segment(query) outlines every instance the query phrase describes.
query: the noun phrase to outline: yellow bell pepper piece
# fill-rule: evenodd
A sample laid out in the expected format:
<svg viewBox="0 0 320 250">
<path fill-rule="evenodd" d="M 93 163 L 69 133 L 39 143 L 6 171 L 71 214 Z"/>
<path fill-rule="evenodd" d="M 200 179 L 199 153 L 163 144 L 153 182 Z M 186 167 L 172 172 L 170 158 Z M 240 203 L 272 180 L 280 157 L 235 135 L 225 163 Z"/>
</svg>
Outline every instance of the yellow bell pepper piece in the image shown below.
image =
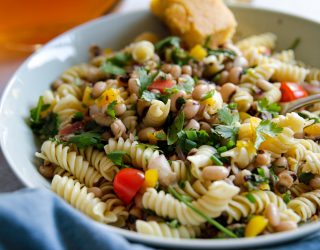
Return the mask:
<svg viewBox="0 0 320 250">
<path fill-rule="evenodd" d="M 268 221 L 265 217 L 261 216 L 257 215 L 259 216 L 253 216 L 248 223 L 245 230 L 245 237 L 254 237 L 260 234 L 266 227 L 268 223 Z"/>
<path fill-rule="evenodd" d="M 317 124 L 313 124 L 305 128 L 304 127 L 304 131 L 307 135 L 311 136 L 315 136 L 316 137 L 320 136 L 320 123 L 315 123 Z"/>
<path fill-rule="evenodd" d="M 106 105 L 107 104 L 114 102 L 112 101 L 117 101 L 119 104 L 122 100 L 122 99 L 120 95 L 120 91 L 117 89 L 113 88 L 109 88 L 103 92 L 101 96 L 96 99 L 96 104 L 98 107 L 102 107 Z"/>
<path fill-rule="evenodd" d="M 194 46 L 190 51 L 190 56 L 199 61 L 203 60 L 207 55 L 207 51 L 202 46 L 198 44 L 199 45 Z"/>
<path fill-rule="evenodd" d="M 250 154 L 255 154 L 256 152 L 256 150 L 254 146 L 253 142 L 244 140 L 238 140 L 236 146 L 238 147 L 236 148 L 241 148 L 243 147 L 247 149 Z"/>
<path fill-rule="evenodd" d="M 148 188 L 149 187 L 155 187 L 158 181 L 158 170 L 156 169 L 150 169 L 145 172 L 145 176 L 144 187 Z"/>
<path fill-rule="evenodd" d="M 150 143 L 151 144 L 156 144 L 158 139 L 157 138 L 154 133 L 150 132 L 148 133 L 147 134 L 148 139 Z"/>
<path fill-rule="evenodd" d="M 243 121 L 251 117 L 250 115 L 245 112 L 239 112 L 239 116 L 241 120 L 242 121 Z"/>
<path fill-rule="evenodd" d="M 94 99 L 91 95 L 92 91 L 92 88 L 87 86 L 84 91 L 84 93 L 82 101 L 85 105 L 89 106 L 93 105 L 95 100 Z"/>
<path fill-rule="evenodd" d="M 210 106 L 214 106 L 215 102 L 215 100 L 211 97 L 206 99 L 202 101 L 201 100 L 201 104 L 207 105 Z"/>
<path fill-rule="evenodd" d="M 259 189 L 264 191 L 265 190 L 270 190 L 270 188 L 269 184 L 265 183 L 263 183 L 259 185 Z"/>
</svg>

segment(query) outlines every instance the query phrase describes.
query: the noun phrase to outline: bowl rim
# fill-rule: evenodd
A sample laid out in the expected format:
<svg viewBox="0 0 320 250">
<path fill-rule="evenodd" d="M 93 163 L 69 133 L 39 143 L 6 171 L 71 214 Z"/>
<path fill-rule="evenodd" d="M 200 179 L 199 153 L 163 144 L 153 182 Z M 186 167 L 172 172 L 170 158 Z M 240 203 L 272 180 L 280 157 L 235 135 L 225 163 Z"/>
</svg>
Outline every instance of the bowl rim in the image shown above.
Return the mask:
<svg viewBox="0 0 320 250">
<path fill-rule="evenodd" d="M 140 234 L 139 233 L 96 222 L 92 220 L 97 225 L 103 228 L 119 234 L 132 241 L 136 241 L 153 246 L 187 248 L 216 248 L 220 249 L 231 248 L 240 248 L 264 246 L 268 246 L 277 244 L 281 242 L 285 242 L 300 238 L 303 236 L 316 232 L 317 229 L 320 229 L 320 223 L 315 223 L 302 226 L 295 231 L 264 235 L 254 238 L 220 239 L 178 239 L 166 238 L 162 242 L 160 237 Z M 92 28 L 97 25 L 100 25 L 111 20 L 129 16 L 143 14 L 141 15 L 151 14 L 147 8 L 142 10 L 138 10 L 120 13 L 114 13 L 94 19 L 90 21 L 75 27 L 61 34 L 50 41 L 37 51 L 29 56 L 19 67 L 14 73 L 8 82 L 2 94 L 0 104 L 0 114 L 3 114 L 5 107 L 5 101 L 8 97 L 10 91 L 14 85 L 16 80 L 20 73 L 33 58 L 39 54 L 44 52 L 56 44 L 62 38 L 75 32 L 82 32 L 83 30 Z M 280 14 L 286 17 L 299 19 L 306 23 L 320 26 L 320 22 L 318 22 L 309 18 L 279 10 L 273 10 L 272 8 L 238 4 L 231 4 L 230 7 L 235 9 L 256 11 Z M 5 148 L 5 137 L 2 129 L 1 128 L 0 137 L 0 146 L 6 161 L 15 174 L 25 186 L 33 188 L 40 186 L 35 185 L 24 177 L 15 165 L 12 159 L 11 153 Z"/>
</svg>

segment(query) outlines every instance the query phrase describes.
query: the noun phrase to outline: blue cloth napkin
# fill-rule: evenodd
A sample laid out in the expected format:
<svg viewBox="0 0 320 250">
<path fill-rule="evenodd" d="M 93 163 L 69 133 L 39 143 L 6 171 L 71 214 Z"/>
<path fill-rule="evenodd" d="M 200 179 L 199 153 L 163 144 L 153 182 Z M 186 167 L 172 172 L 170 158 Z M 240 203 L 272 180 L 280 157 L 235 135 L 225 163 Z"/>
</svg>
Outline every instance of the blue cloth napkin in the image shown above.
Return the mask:
<svg viewBox="0 0 320 250">
<path fill-rule="evenodd" d="M 89 218 L 74 209 L 53 193 L 47 190 L 39 189 L 25 189 L 11 194 L 4 194 L 0 195 L 0 250 L 5 249 L 17 249 L 30 250 L 28 249 L 46 250 L 75 249 L 80 250 L 84 249 L 103 250 L 147 250 L 152 248 L 130 243 L 122 237 L 111 232 L 107 229 L 104 230 Z"/>
<path fill-rule="evenodd" d="M 63 249 L 75 249 L 79 250 L 86 249 L 103 250 L 101 249 L 116 250 L 151 250 L 148 247 L 136 244 L 130 243 L 122 237 L 113 233 L 107 229 L 101 228 L 89 218 L 74 209 L 57 196 L 48 190 L 38 189 L 25 189 L 14 193 L 0 195 L 0 250 L 5 249 L 22 249 L 26 250 L 31 249 L 52 249 L 56 250 Z M 281 246 L 266 248 L 276 250 L 298 250 L 302 249 L 309 250 L 320 250 L 320 234 L 313 234 L 301 240 Z"/>
</svg>

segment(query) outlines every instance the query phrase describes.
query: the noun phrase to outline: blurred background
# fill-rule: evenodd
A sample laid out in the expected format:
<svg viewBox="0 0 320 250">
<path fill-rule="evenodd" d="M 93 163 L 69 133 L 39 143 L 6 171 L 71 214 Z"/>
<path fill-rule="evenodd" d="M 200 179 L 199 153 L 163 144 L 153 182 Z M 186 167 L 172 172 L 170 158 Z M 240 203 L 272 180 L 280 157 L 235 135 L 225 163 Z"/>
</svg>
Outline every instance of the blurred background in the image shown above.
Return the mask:
<svg viewBox="0 0 320 250">
<path fill-rule="evenodd" d="M 0 94 L 2 93 L 5 86 L 14 72 L 29 55 L 38 49 L 49 40 L 71 28 L 85 22 L 110 13 L 125 12 L 148 8 L 150 0 L 56 0 L 52 1 L 36 0 L 0 0 Z M 229 4 L 246 4 L 280 10 L 314 20 L 320 22 L 320 0 L 224 0 Z M 22 184 L 13 174 L 5 161 L 0 151 L 0 192 L 11 191 L 21 188 Z"/>
</svg>

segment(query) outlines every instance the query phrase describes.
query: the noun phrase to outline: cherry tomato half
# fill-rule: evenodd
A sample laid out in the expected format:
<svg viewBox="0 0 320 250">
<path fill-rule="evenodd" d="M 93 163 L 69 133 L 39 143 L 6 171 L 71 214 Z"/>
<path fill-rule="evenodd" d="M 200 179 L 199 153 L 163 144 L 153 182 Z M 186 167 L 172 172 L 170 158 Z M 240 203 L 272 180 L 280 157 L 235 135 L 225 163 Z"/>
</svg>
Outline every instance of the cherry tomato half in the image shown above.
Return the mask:
<svg viewBox="0 0 320 250">
<path fill-rule="evenodd" d="M 282 82 L 281 85 L 280 89 L 282 93 L 282 97 L 281 102 L 287 102 L 294 101 L 294 100 L 308 96 L 308 94 L 305 90 L 300 84 L 291 82 Z"/>
<path fill-rule="evenodd" d="M 141 171 L 136 169 L 130 168 L 124 168 L 117 173 L 114 179 L 113 186 L 114 186 L 114 190 L 117 195 L 125 204 L 129 204 L 134 197 L 142 186 L 144 182 L 144 173 Z"/>
<path fill-rule="evenodd" d="M 82 121 L 77 121 L 79 122 L 76 122 L 72 124 L 71 124 L 64 128 L 59 131 L 59 134 L 62 135 L 68 135 L 80 130 L 84 127 L 84 125 Z"/>
<path fill-rule="evenodd" d="M 148 86 L 148 90 L 151 90 L 156 89 L 160 91 L 162 94 L 166 88 L 171 88 L 175 85 L 174 81 L 170 80 L 156 79 L 158 80 L 153 81 L 151 85 Z"/>
</svg>

